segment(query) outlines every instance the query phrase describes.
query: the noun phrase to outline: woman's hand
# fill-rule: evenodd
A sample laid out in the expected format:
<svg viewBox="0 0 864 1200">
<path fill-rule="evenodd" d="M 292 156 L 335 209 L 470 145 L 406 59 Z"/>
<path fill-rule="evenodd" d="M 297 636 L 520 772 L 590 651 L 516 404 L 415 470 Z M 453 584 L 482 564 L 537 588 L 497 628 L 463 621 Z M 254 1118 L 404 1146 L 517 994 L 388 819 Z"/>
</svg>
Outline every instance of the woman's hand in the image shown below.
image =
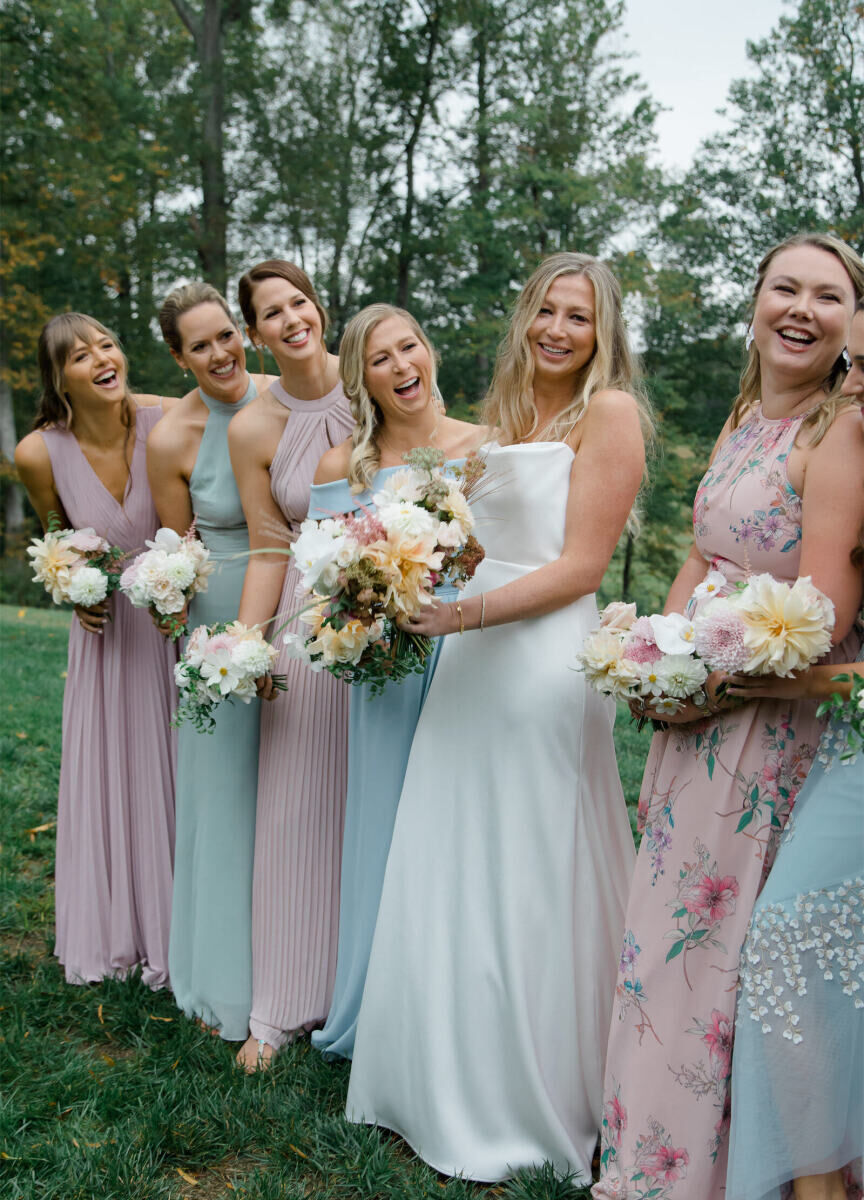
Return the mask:
<svg viewBox="0 0 864 1200">
<path fill-rule="evenodd" d="M 405 632 L 419 636 L 434 637 L 457 632 L 461 629 L 459 615 L 456 603 L 442 602 L 436 599 L 415 617 L 400 616 L 395 623 Z"/>
<path fill-rule="evenodd" d="M 273 681 L 272 675 L 269 673 L 255 680 L 257 694 L 259 699 L 265 701 L 273 701 L 278 697 L 279 691 Z"/>
<path fill-rule="evenodd" d="M 180 612 L 164 615 L 160 614 L 152 606 L 149 610 L 152 621 L 160 633 L 167 639 L 173 638 L 177 627 L 186 627 L 188 618 L 188 603 Z"/>
<path fill-rule="evenodd" d="M 105 622 L 109 619 L 108 608 L 108 599 L 90 607 L 75 605 L 75 612 L 82 627 L 87 633 L 102 634 Z"/>
<path fill-rule="evenodd" d="M 636 719 L 649 719 L 667 724 L 685 724 L 716 716 L 740 706 L 740 698 L 730 696 L 728 685 L 731 677 L 720 671 L 713 671 L 706 679 L 703 690 L 706 696 L 706 703 L 700 706 L 689 700 L 683 701 L 680 709 L 675 713 L 671 714 L 658 711 L 650 707 L 650 698 L 630 700 L 629 705 L 631 713 Z"/>
</svg>

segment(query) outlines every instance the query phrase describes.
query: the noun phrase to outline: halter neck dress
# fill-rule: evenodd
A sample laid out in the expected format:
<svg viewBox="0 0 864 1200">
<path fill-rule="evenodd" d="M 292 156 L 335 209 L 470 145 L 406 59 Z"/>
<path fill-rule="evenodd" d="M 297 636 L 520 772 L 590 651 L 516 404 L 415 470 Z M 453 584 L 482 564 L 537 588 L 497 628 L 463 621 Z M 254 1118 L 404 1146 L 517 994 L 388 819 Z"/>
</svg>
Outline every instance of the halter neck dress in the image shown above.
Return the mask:
<svg viewBox="0 0 864 1200">
<path fill-rule="evenodd" d="M 173 670 L 177 652 L 160 634 L 146 611 L 136 609 L 117 591 L 109 600 L 110 619 L 100 635 L 85 632 L 75 618 L 70 629 L 67 677 L 64 698 L 55 877 L 56 952 L 69 983 L 93 982 L 140 968 L 143 980 L 154 989 L 168 984 L 168 951 L 174 834 L 174 741 L 169 726 L 174 701 Z M 159 524 L 146 476 L 145 437 L 162 415 L 162 408 L 138 407 L 129 477 L 122 504 L 107 490 L 88 461 L 72 431 L 59 427 L 40 430 L 50 457 L 55 486 L 72 527 L 91 527 L 108 541 L 132 553 L 140 552 Z"/>
<path fill-rule="evenodd" d="M 292 1036 L 322 1024 L 329 1010 L 335 972 L 339 905 L 339 884 L 346 787 L 348 688 L 326 672 L 314 673 L 303 663 L 285 655 L 281 635 L 270 635 L 281 650 L 273 671 L 287 675 L 287 691 L 262 708 L 253 900 L 253 996 L 250 1033 L 277 1049 Z M 272 494 L 294 534 L 308 514 L 310 485 L 322 454 L 348 437 L 354 423 L 340 384 L 322 398 L 307 402 L 291 397 L 278 381 L 271 384 L 272 395 L 290 413 L 270 468 Z M 299 573 L 289 559 L 277 612 L 287 615 L 297 610 Z"/>
<path fill-rule="evenodd" d="M 657 1200 L 722 1200 L 725 1196 L 734 1013 L 740 950 L 755 901 L 776 852 L 777 841 L 809 771 L 824 724 L 812 702 L 765 699 L 719 715 L 654 734 L 638 803 L 642 838 L 627 913 L 607 1059 L 602 1133 L 601 1176 L 592 1195 L 609 1199 L 648 1193 Z M 766 419 L 759 406 L 725 439 L 699 486 L 694 503 L 695 543 L 710 567 L 725 574 L 730 589 L 749 574 L 766 573 L 791 583 L 798 576 L 802 541 L 802 501 L 788 480 L 788 459 L 807 413 L 780 419 Z M 854 631 L 826 659 L 843 663 L 855 658 L 861 639 Z M 708 597 L 689 602 L 691 618 Z"/>
<path fill-rule="evenodd" d="M 246 1040 L 251 1002 L 251 909 L 260 705 L 256 700 L 249 704 L 225 703 L 217 710 L 215 731 L 201 734 L 188 724 L 180 727 L 178 742 L 177 824 L 174 895 L 170 947 L 171 977 L 177 1003 L 189 1016 L 199 1017 L 227 1040 Z M 248 531 L 229 456 L 227 432 L 230 419 L 258 394 L 252 379 L 242 400 L 231 405 L 199 392 L 209 413 L 188 487 L 198 532 L 218 569 L 209 577 L 208 590 L 194 597 L 190 606 L 189 628 L 237 618 L 249 547 Z"/>
</svg>

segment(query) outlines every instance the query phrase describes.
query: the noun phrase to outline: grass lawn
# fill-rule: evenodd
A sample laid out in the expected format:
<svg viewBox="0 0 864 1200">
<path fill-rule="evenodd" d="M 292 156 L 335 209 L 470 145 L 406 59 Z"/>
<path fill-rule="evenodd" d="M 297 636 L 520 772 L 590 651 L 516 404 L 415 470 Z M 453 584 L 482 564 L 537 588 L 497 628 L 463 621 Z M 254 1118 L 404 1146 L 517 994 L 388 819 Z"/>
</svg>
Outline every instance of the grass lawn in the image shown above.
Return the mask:
<svg viewBox="0 0 864 1200">
<path fill-rule="evenodd" d="M 244 1198 L 248 1199 L 403 1200 L 503 1197 L 509 1200 L 574 1200 L 588 1193 L 541 1170 L 493 1188 L 441 1177 L 411 1156 L 400 1139 L 343 1121 L 348 1065 L 327 1065 L 305 1040 L 282 1052 L 269 1072 L 247 1078 L 235 1069 L 231 1047 L 206 1035 L 176 1011 L 168 992 L 152 993 L 137 980 L 68 987 L 53 956 L 53 849 L 68 614 L 55 610 L 0 606 L 0 634 L 3 650 L 0 757 L 3 772 L 0 837 L 0 1194 L 12 1200 L 127 1200 Z M 649 738 L 620 721 L 616 737 L 626 795 L 634 802 Z"/>
</svg>

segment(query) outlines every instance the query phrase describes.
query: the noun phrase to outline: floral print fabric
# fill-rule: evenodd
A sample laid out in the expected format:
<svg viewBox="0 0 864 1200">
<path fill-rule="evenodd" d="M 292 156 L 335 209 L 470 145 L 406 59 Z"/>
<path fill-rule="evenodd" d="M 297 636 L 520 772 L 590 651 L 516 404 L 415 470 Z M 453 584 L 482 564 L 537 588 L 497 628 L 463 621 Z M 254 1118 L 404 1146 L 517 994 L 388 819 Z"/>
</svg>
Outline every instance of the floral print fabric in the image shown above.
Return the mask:
<svg viewBox="0 0 864 1200">
<path fill-rule="evenodd" d="M 647 761 L 638 813 L 643 836 L 629 903 L 608 1049 L 601 1143 L 601 1176 L 593 1195 L 624 1200 L 721 1200 L 725 1185 L 733 1031 L 739 955 L 753 906 L 774 856 L 778 839 L 813 760 L 822 726 L 811 702 L 760 701 L 718 717 L 656 733 Z M 765 572 L 791 582 L 797 577 L 801 542 L 801 503 L 788 481 L 785 466 L 803 417 L 769 422 L 757 411 L 725 441 L 701 482 L 694 505 L 694 530 L 700 553 L 733 584 L 750 573 Z M 836 662 L 855 657 L 856 638 L 831 652 Z M 691 602 L 691 613 L 710 596 Z"/>
</svg>

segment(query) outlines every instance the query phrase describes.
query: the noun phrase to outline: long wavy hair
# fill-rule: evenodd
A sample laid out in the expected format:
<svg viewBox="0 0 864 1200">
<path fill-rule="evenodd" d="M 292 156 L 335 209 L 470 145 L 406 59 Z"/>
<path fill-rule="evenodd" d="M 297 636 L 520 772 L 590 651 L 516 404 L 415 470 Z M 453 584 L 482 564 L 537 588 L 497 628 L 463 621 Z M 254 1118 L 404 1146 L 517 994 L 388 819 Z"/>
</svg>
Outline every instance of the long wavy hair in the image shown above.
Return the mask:
<svg viewBox="0 0 864 1200">
<path fill-rule="evenodd" d="M 32 428 L 36 430 L 53 426 L 59 426 L 71 430 L 74 422 L 74 412 L 65 389 L 65 367 L 69 354 L 78 338 L 89 344 L 101 337 L 108 337 L 120 348 L 119 340 L 108 328 L 91 316 L 77 312 L 66 312 L 51 318 L 42 329 L 39 337 L 37 354 L 42 386 L 42 390 Z M 127 444 L 133 421 L 133 403 L 128 381 L 128 363 L 124 353 L 123 358 L 126 371 L 126 386 L 121 402 L 121 420 L 126 432 Z"/>
<path fill-rule="evenodd" d="M 539 440 L 566 440 L 582 416 L 592 396 L 601 390 L 613 388 L 629 392 L 637 401 L 645 442 L 653 440 L 654 423 L 650 404 L 639 377 L 635 357 L 630 347 L 623 315 L 621 287 L 610 268 L 598 259 L 583 253 L 560 252 L 544 260 L 530 277 L 516 301 L 507 330 L 498 348 L 492 382 L 485 400 L 482 420 L 490 428 L 497 428 L 503 442 L 514 443 L 539 436 Z M 565 275 L 583 275 L 591 282 L 594 293 L 595 347 L 591 357 L 575 380 L 572 401 L 541 430 L 533 394 L 534 364 L 528 333 L 554 280 Z"/>
<path fill-rule="evenodd" d="M 854 250 L 840 239 L 830 234 L 816 233 L 802 233 L 791 237 L 771 248 L 759 263 L 748 314 L 752 321 L 756 303 L 771 264 L 777 255 L 788 249 L 805 246 L 812 246 L 830 253 L 840 261 L 851 280 L 857 306 L 864 298 L 864 262 Z M 810 445 L 816 445 L 822 440 L 838 413 L 850 403 L 849 399 L 841 396 L 840 391 L 847 369 L 842 352 L 831 367 L 822 385 L 826 398 L 802 421 L 802 429 L 811 430 Z M 731 429 L 737 428 L 755 405 L 761 401 L 761 366 L 759 352 L 755 343 L 751 343 L 740 379 L 739 392 L 733 403 L 731 418 Z"/>
<path fill-rule="evenodd" d="M 194 282 L 174 289 L 165 298 L 158 312 L 158 319 L 163 339 L 170 349 L 178 354 L 182 354 L 182 337 L 179 330 L 179 320 L 185 314 L 204 303 L 214 303 L 219 305 L 233 325 L 239 328 L 226 300 L 216 288 L 205 282 Z"/>
<path fill-rule="evenodd" d="M 380 463 L 380 449 L 376 439 L 384 419 L 379 405 L 367 388 L 365 377 L 366 348 L 370 334 L 382 321 L 395 317 L 404 320 L 429 353 L 431 362 L 431 387 L 433 398 L 443 412 L 444 406 L 437 380 L 438 355 L 417 320 L 406 310 L 384 303 L 375 303 L 364 308 L 348 322 L 342 338 L 339 354 L 339 373 L 355 422 L 348 472 L 348 480 L 353 492 L 363 491 L 371 485 Z"/>
</svg>

